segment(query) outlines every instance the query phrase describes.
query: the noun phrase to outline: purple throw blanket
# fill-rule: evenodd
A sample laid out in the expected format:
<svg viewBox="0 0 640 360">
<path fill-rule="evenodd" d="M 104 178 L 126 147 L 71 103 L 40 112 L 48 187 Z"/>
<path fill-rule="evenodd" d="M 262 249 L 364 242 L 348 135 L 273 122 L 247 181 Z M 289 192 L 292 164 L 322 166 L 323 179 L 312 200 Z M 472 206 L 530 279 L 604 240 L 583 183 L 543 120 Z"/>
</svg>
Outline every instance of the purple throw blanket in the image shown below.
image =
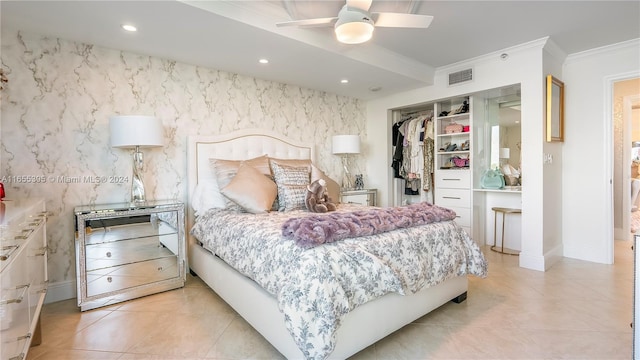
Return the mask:
<svg viewBox="0 0 640 360">
<path fill-rule="evenodd" d="M 377 234 L 398 229 L 454 219 L 456 215 L 454 211 L 424 202 L 405 206 L 356 211 L 352 212 L 333 212 L 305 217 L 288 219 L 282 226 L 282 233 L 285 238 L 293 239 L 299 245 L 306 247 L 311 247 L 344 239 Z"/>
</svg>

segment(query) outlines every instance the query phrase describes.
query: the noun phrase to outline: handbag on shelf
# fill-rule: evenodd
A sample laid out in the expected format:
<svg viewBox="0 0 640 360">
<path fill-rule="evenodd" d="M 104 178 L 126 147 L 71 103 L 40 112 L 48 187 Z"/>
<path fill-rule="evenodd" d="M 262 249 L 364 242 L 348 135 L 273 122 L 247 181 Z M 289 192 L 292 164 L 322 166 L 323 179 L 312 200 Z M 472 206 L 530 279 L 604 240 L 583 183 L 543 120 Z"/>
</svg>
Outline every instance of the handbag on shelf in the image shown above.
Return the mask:
<svg viewBox="0 0 640 360">
<path fill-rule="evenodd" d="M 489 169 L 484 172 L 481 178 L 481 187 L 485 189 L 503 189 L 505 185 L 504 175 L 498 170 L 493 170 Z"/>
<path fill-rule="evenodd" d="M 450 134 L 455 133 L 459 133 L 463 131 L 463 126 L 460 124 L 455 123 L 451 123 L 445 127 L 445 133 Z"/>
</svg>

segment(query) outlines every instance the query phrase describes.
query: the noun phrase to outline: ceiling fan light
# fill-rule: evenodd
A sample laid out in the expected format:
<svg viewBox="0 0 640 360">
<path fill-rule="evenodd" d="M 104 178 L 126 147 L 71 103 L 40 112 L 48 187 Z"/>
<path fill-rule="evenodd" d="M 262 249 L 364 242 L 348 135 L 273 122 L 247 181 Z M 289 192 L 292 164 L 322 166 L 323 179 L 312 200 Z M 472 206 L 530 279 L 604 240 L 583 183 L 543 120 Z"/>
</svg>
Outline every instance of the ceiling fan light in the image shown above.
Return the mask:
<svg viewBox="0 0 640 360">
<path fill-rule="evenodd" d="M 340 24 L 335 27 L 335 33 L 338 40 L 339 41 L 346 44 L 358 44 L 363 43 L 371 39 L 374 30 L 374 26 L 370 23 L 357 21 L 358 22 L 348 22 Z"/>
</svg>

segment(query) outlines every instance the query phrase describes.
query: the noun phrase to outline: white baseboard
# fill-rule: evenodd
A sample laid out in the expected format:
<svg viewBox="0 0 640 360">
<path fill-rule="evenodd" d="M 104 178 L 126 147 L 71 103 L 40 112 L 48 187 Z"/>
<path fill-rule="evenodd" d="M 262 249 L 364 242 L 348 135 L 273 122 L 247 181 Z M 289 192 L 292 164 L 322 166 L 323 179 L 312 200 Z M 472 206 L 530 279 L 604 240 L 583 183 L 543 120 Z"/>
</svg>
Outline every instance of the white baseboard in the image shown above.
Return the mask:
<svg viewBox="0 0 640 360">
<path fill-rule="evenodd" d="M 45 304 L 71 299 L 77 297 L 77 292 L 75 279 L 67 281 L 52 283 L 48 285 L 47 293 L 45 299 Z"/>
<path fill-rule="evenodd" d="M 519 256 L 519 263 L 520 267 L 544 272 L 550 268 L 563 257 L 563 248 L 561 244 L 544 254 L 543 256 L 533 256 L 529 254 L 525 254 L 524 255 L 522 251 Z"/>
</svg>

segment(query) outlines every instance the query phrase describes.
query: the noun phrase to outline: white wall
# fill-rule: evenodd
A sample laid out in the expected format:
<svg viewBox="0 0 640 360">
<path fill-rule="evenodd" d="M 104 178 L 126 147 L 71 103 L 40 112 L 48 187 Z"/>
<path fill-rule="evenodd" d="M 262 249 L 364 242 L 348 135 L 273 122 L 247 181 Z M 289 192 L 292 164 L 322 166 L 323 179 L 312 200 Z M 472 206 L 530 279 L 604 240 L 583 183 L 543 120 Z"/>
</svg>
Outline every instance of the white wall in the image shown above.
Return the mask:
<svg viewBox="0 0 640 360">
<path fill-rule="evenodd" d="M 367 172 L 371 180 L 371 186 L 379 189 L 379 200 L 382 207 L 391 204 L 391 164 L 390 113 L 392 109 L 419 104 L 445 98 L 472 93 L 519 83 L 521 84 L 522 113 L 522 167 L 523 171 L 522 216 L 522 251 L 520 257 L 521 266 L 544 271 L 551 263 L 545 259 L 545 250 L 543 246 L 543 209 L 548 212 L 550 216 L 561 216 L 560 212 L 555 213 L 553 207 L 545 209 L 541 200 L 544 189 L 542 160 L 543 148 L 543 60 L 542 49 L 548 42 L 546 38 L 536 41 L 460 63 L 451 65 L 437 70 L 434 85 L 394 95 L 367 103 L 367 124 L 368 142 L 376 146 L 370 146 L 367 162 Z M 452 86 L 447 85 L 448 73 L 472 67 L 474 72 L 473 82 Z M 509 56 L 505 61 L 499 56 L 508 52 Z"/>
<path fill-rule="evenodd" d="M 1 61 L 9 81 L 1 95 L 2 153 L 0 175 L 89 176 L 131 176 L 131 156 L 129 151 L 111 148 L 109 144 L 108 117 L 118 114 L 156 115 L 163 122 L 166 140 L 165 148 L 145 150 L 147 197 L 151 199 L 178 199 L 186 202 L 186 138 L 190 135 L 224 133 L 241 128 L 263 128 L 276 131 L 297 140 L 316 144 L 316 158 L 318 165 L 336 179 L 341 171 L 339 159 L 331 154 L 331 134 L 359 134 L 365 139 L 365 104 L 360 100 L 156 58 L 36 35 L 24 34 L 2 29 Z M 80 204 L 122 202 L 129 201 L 130 183 L 117 184 L 66 183 L 49 181 L 42 184 L 5 184 L 7 198 L 32 197 L 45 197 L 48 210 L 53 213 L 47 225 L 49 246 L 49 279 L 53 284 L 47 297 L 70 298 L 75 287 L 74 207 Z M 60 296 L 55 295 L 58 284 L 62 288 Z M 364 161 L 358 160 L 360 168 L 364 168 Z"/>
<path fill-rule="evenodd" d="M 563 79 L 566 87 L 565 141 L 563 147 L 563 186 L 562 191 L 563 213 L 563 252 L 566 257 L 604 263 L 613 263 L 612 184 L 612 112 L 611 105 L 613 80 L 640 76 L 640 40 L 636 40 L 571 55 L 566 60 L 563 70 Z"/>
</svg>

